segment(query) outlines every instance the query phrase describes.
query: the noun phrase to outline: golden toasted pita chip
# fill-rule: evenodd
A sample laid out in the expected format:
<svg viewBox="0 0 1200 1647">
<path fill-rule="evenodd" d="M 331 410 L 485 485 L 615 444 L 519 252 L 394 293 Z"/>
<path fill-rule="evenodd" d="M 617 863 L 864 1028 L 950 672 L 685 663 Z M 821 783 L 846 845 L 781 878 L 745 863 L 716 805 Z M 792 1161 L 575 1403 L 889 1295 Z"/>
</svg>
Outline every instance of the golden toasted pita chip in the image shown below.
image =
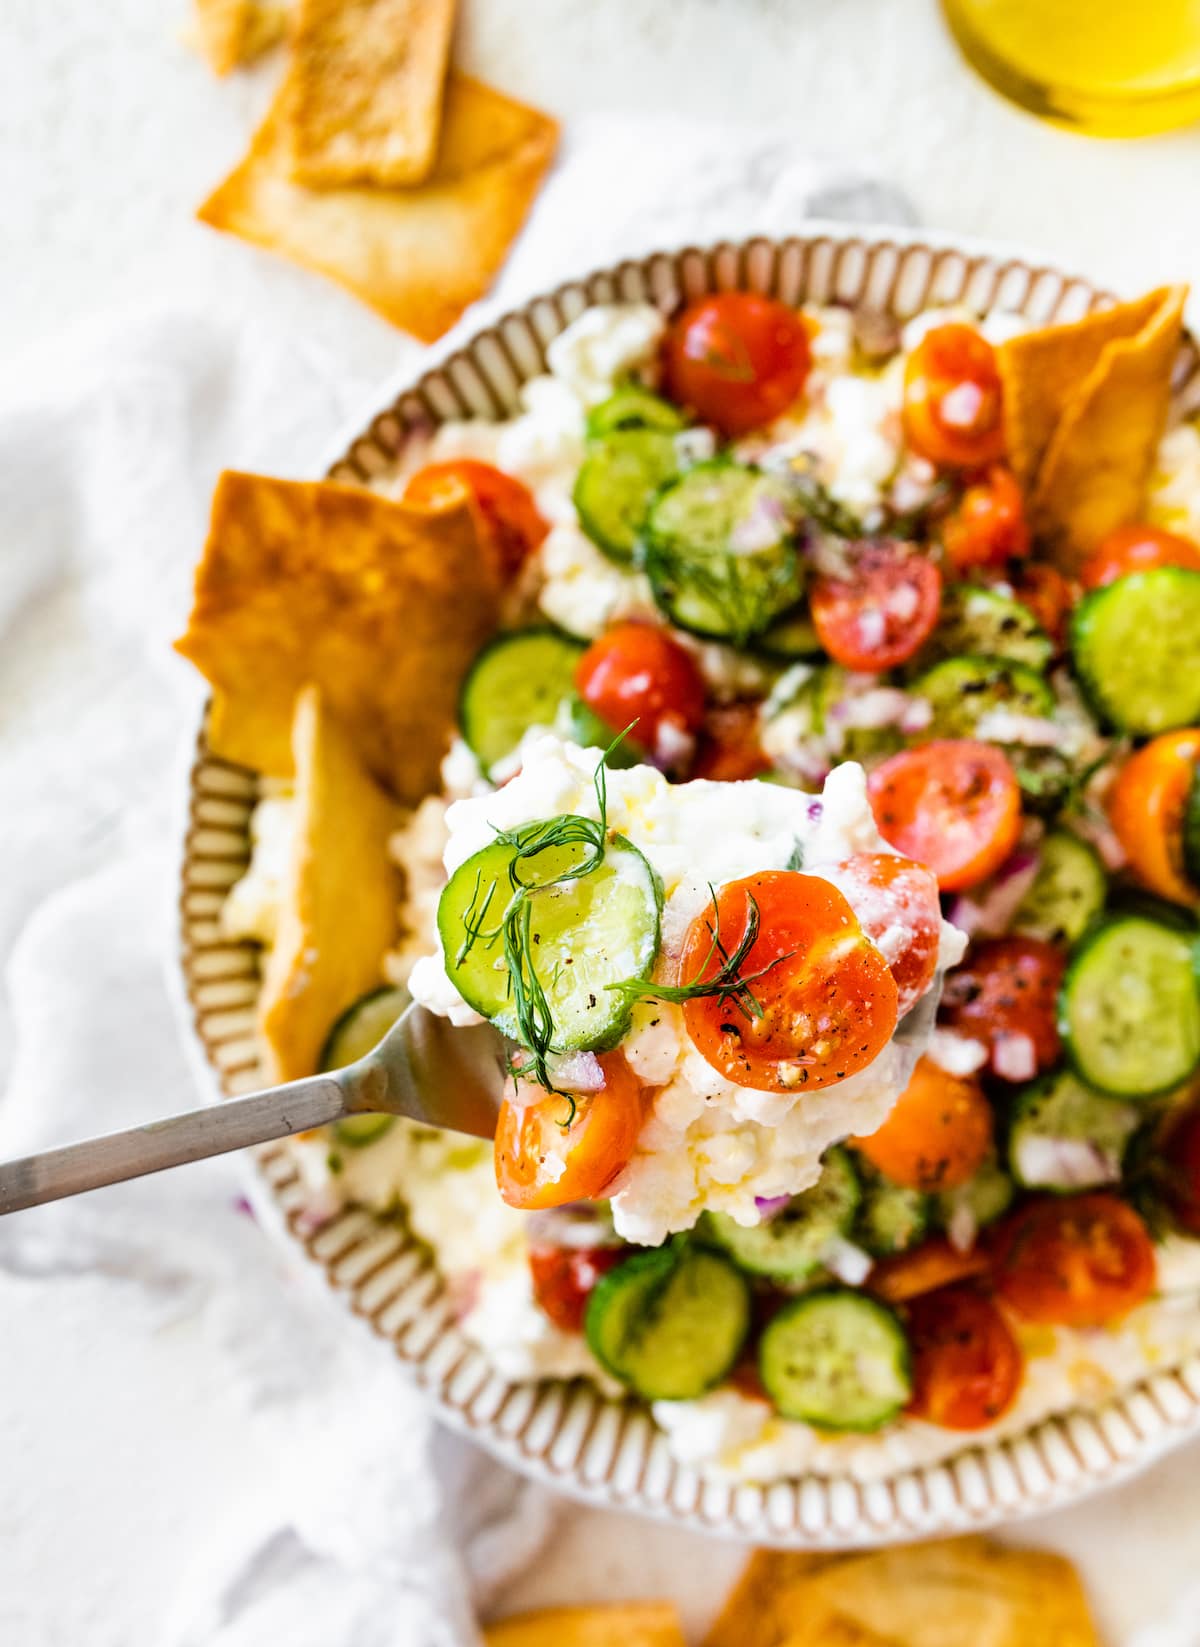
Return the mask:
<svg viewBox="0 0 1200 1647">
<path fill-rule="evenodd" d="M 426 342 L 440 337 L 491 284 L 525 218 L 554 154 L 558 127 L 552 119 L 452 71 L 447 81 L 442 136 L 435 168 L 426 183 L 404 190 L 351 187 L 318 191 L 306 189 L 292 179 L 284 92 L 276 101 L 252 143 L 249 155 L 199 210 L 200 220 L 284 255 L 341 283 L 390 321 Z"/>
<path fill-rule="evenodd" d="M 395 187 L 419 183 L 429 176 L 436 158 L 443 94 L 456 0 L 300 0 L 285 93 L 293 177 L 310 187 L 327 187 L 362 182 Z"/>
<path fill-rule="evenodd" d="M 484 1629 L 486 1647 L 686 1647 L 682 1630 L 675 1608 L 666 1602 L 554 1608 L 519 1615 Z"/>
<path fill-rule="evenodd" d="M 268 1080 L 278 1084 L 314 1073 L 325 1041 L 336 1019 L 356 1000 L 382 981 L 384 955 L 395 939 L 400 886 L 387 846 L 401 813 L 365 770 L 347 731 L 328 710 L 316 686 L 305 686 L 296 700 L 293 732 L 296 828 L 284 878 L 274 946 L 268 955 L 258 1005 L 258 1025 Z"/>
<path fill-rule="evenodd" d="M 1030 505 L 1031 524 L 1061 569 L 1072 573 L 1111 530 L 1136 518 L 1144 508 L 1146 487 L 1169 411 L 1172 371 L 1182 338 L 1182 314 L 1186 291 L 1179 287 L 1166 292 L 1157 310 L 1136 334 L 1106 343 L 1094 368 L 1066 406 L 1040 466 Z"/>
<path fill-rule="evenodd" d="M 758 1550 L 753 1553 L 705 1639 L 704 1647 L 776 1647 L 783 1641 L 795 1611 L 793 1597 L 795 1590 L 813 1575 L 848 1558 L 840 1553 L 826 1553 Z"/>
<path fill-rule="evenodd" d="M 1112 306 L 1072 323 L 1050 326 L 1027 332 L 998 344 L 996 354 L 1003 386 L 1007 460 L 1023 489 L 1031 490 L 1043 458 L 1065 410 L 1096 365 L 1107 343 L 1137 334 L 1160 309 L 1169 292 L 1164 287 L 1133 301 Z"/>
<path fill-rule="evenodd" d="M 497 593 L 491 561 L 479 549 L 471 508 L 465 500 L 434 511 L 398 504 L 365 490 L 326 483 L 302 483 L 226 471 L 214 493 L 209 535 L 196 576 L 194 607 L 177 649 L 197 666 L 215 688 L 207 738 L 215 754 L 273 776 L 292 772 L 292 713 L 300 688 L 312 681 L 341 720 L 368 769 L 400 800 L 413 803 L 436 785 L 440 762 L 455 722 L 458 692 L 466 669 L 495 626 Z"/>
<path fill-rule="evenodd" d="M 194 15 L 188 38 L 190 44 L 208 63 L 216 75 L 223 77 L 239 66 L 250 64 L 280 41 L 287 31 L 289 14 L 287 6 L 266 0 L 194 0 Z"/>
</svg>

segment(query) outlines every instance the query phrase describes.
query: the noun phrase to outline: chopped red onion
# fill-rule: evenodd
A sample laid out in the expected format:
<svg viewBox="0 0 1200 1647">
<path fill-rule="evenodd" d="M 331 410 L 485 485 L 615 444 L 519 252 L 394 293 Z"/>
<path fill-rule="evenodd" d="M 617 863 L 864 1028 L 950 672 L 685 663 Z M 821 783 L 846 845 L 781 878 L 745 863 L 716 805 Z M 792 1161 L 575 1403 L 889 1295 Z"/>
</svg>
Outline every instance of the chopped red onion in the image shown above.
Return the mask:
<svg viewBox="0 0 1200 1647">
<path fill-rule="evenodd" d="M 993 1035 L 991 1053 L 992 1066 L 997 1076 L 1016 1083 L 1033 1079 L 1037 1069 L 1036 1050 L 1032 1037 L 1020 1032 L 1002 1031 Z"/>
<path fill-rule="evenodd" d="M 1005 933 L 1036 876 L 1039 856 L 1033 851 L 1017 850 L 1001 867 L 983 892 L 972 896 L 959 894 L 951 898 L 946 918 L 969 937 L 998 936 Z"/>
<path fill-rule="evenodd" d="M 848 1286 L 860 1286 L 867 1278 L 873 1266 L 873 1260 L 863 1249 L 841 1236 L 831 1238 L 822 1250 L 821 1259 L 824 1266 L 839 1280 Z"/>
<path fill-rule="evenodd" d="M 768 1222 L 786 1208 L 793 1198 L 790 1194 L 779 1195 L 766 1197 L 755 1196 L 755 1204 L 760 1214 L 760 1222 L 764 1223 Z"/>
</svg>

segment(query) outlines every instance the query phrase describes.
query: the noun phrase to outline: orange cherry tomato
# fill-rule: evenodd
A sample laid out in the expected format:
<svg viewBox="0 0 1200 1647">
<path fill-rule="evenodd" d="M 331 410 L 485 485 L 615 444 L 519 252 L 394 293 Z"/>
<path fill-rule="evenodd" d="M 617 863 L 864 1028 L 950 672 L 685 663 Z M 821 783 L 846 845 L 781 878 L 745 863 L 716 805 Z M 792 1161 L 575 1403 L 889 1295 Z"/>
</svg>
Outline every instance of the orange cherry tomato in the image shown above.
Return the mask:
<svg viewBox="0 0 1200 1647">
<path fill-rule="evenodd" d="M 936 973 L 941 931 L 941 915 L 936 878 L 926 866 L 890 853 L 860 853 L 821 873 L 844 893 L 865 933 L 881 950 L 890 967 L 898 992 L 898 1011 L 902 1017 L 928 989 Z"/>
<path fill-rule="evenodd" d="M 1200 571 L 1200 546 L 1181 536 L 1145 523 L 1137 523 L 1118 528 L 1108 535 L 1083 565 L 1080 576 L 1085 589 L 1097 589 L 1133 573 L 1174 566 Z"/>
<path fill-rule="evenodd" d="M 959 570 L 1003 567 L 1008 561 L 1029 555 L 1031 536 L 1025 516 L 1022 493 L 1014 476 L 1005 465 L 995 464 L 967 486 L 961 499 L 942 525 L 942 542 L 950 562 Z"/>
<path fill-rule="evenodd" d="M 863 932 L 846 898 L 826 880 L 792 871 L 769 871 L 725 884 L 717 892 L 715 924 L 712 910 L 694 920 L 686 935 L 679 966 L 679 983 L 689 984 L 714 978 L 724 964 L 713 937 L 731 957 L 746 933 L 752 897 L 758 909 L 759 931 L 739 969 L 754 1001 L 729 993 L 689 998 L 683 1005 L 685 1024 L 691 1039 L 707 1062 L 734 1084 L 774 1092 L 812 1090 L 834 1084 L 869 1064 L 889 1041 L 897 1020 L 897 988 L 884 958 Z"/>
<path fill-rule="evenodd" d="M 811 355 L 807 330 L 799 313 L 773 300 L 750 293 L 728 292 L 699 299 L 687 306 L 671 323 L 664 341 L 665 387 L 671 398 L 729 437 L 769 423 L 789 408 L 801 394 L 810 369 Z"/>
<path fill-rule="evenodd" d="M 1132 1207 L 1111 1194 L 1100 1192 L 1067 1197 L 1047 1197 L 1029 1201 L 995 1227 L 990 1240 L 995 1286 L 1000 1296 L 1018 1315 L 1032 1322 L 1075 1327 L 1100 1327 L 1119 1319 L 1152 1294 L 1157 1276 L 1154 1249 L 1144 1223 Z"/>
<path fill-rule="evenodd" d="M 712 781 L 742 781 L 757 778 L 771 769 L 771 762 L 762 749 L 760 741 L 761 727 L 760 704 L 757 700 L 737 703 L 712 709 L 707 716 L 692 776 Z"/>
<path fill-rule="evenodd" d="M 908 1311 L 906 1325 L 912 1359 L 913 1393 L 906 1411 L 911 1415 L 950 1430 L 971 1431 L 987 1428 L 1009 1409 L 1021 1384 L 1024 1358 L 1012 1332 L 994 1301 L 972 1287 L 954 1286 L 916 1298 Z"/>
<path fill-rule="evenodd" d="M 1025 561 L 1015 574 L 1014 587 L 1015 597 L 1030 610 L 1048 636 L 1061 648 L 1065 642 L 1067 620 L 1074 602 L 1074 593 L 1071 583 L 1055 568 L 1045 563 Z"/>
<path fill-rule="evenodd" d="M 904 856 L 929 866 L 943 891 L 963 890 L 985 880 L 1009 857 L 1021 830 L 1021 794 L 1015 774 L 1003 751 L 971 739 L 936 740 L 888 757 L 869 777 L 869 793 L 877 824 L 883 837 Z"/>
<path fill-rule="evenodd" d="M 991 1151 L 993 1143 L 993 1118 L 991 1108 L 977 1079 L 949 1075 L 926 1056 L 919 1059 L 909 1083 L 877 1132 L 854 1140 L 857 1149 L 887 1178 L 904 1187 L 930 1193 L 957 1187 L 971 1178 Z"/>
<path fill-rule="evenodd" d="M 1005 442 L 1002 412 L 1002 386 L 993 348 L 976 329 L 965 324 L 951 323 L 931 328 L 910 353 L 906 366 L 902 417 L 906 442 L 916 454 L 941 467 L 976 468 L 994 462 L 1004 454 Z"/>
<path fill-rule="evenodd" d="M 1200 763 L 1200 728 L 1188 728 L 1160 735 L 1129 757 L 1118 774 L 1108 799 L 1109 816 L 1134 875 L 1150 890 L 1164 898 L 1185 905 L 1200 906 L 1200 889 L 1187 876 L 1184 865 L 1183 838 L 1184 817 L 1192 783 Z"/>
<path fill-rule="evenodd" d="M 630 621 L 617 624 L 591 644 L 576 666 L 575 683 L 584 701 L 616 734 L 631 726 L 630 738 L 668 762 L 681 737 L 690 740 L 705 719 L 706 686 L 693 656 L 664 630 L 650 623 Z"/>
<path fill-rule="evenodd" d="M 1020 1082 L 1054 1066 L 1062 1049 L 1057 1026 L 1058 996 L 1066 966 L 1066 953 L 1055 944 L 1035 938 L 1011 936 L 991 940 L 975 945 L 965 960 L 947 974 L 939 1019 L 961 1034 L 986 1044 L 994 1074 Z"/>
<path fill-rule="evenodd" d="M 493 553 L 501 576 L 506 582 L 518 573 L 526 558 L 539 547 L 551 528 L 539 512 L 532 495 L 523 483 L 490 464 L 473 459 L 463 458 L 430 464 L 408 478 L 403 501 L 426 507 L 439 507 L 458 497 L 464 489 L 476 510 L 481 537 Z"/>
<path fill-rule="evenodd" d="M 499 1112 L 494 1147 L 495 1173 L 501 1197 L 508 1205 L 529 1211 L 600 1198 L 633 1155 L 643 1120 L 643 1090 L 619 1052 L 600 1056 L 606 1084 L 599 1092 L 576 1095 L 573 1118 L 570 1099 L 549 1093 L 530 1102 L 525 1098 L 538 1090 L 524 1083 L 519 1102 L 511 1080 Z"/>
<path fill-rule="evenodd" d="M 932 1237 L 910 1251 L 900 1253 L 879 1262 L 872 1268 L 867 1283 L 870 1290 L 890 1304 L 904 1303 L 957 1282 L 986 1274 L 990 1267 L 990 1257 L 979 1247 L 962 1253 L 942 1237 Z"/>
<path fill-rule="evenodd" d="M 588 1299 L 601 1277 L 625 1258 L 628 1250 L 620 1247 L 565 1248 L 551 1245 L 534 1244 L 529 1247 L 528 1257 L 535 1300 L 550 1320 L 564 1332 L 582 1332 Z"/>
<path fill-rule="evenodd" d="M 855 671 L 871 672 L 889 669 L 912 658 L 932 633 L 940 612 L 942 581 L 940 570 L 925 555 L 893 539 L 858 544 L 849 550 L 851 571 L 849 577 L 818 575 L 810 588 L 810 613 L 821 644 L 835 661 Z"/>
</svg>

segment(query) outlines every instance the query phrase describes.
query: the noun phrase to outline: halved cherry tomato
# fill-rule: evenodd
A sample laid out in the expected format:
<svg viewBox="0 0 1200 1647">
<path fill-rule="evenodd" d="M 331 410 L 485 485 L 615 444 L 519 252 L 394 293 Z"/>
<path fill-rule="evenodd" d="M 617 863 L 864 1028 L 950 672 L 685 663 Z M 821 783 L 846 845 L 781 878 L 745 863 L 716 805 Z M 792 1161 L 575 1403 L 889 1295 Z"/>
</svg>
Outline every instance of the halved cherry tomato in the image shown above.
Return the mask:
<svg viewBox="0 0 1200 1647">
<path fill-rule="evenodd" d="M 1200 570 L 1200 546 L 1186 538 L 1146 523 L 1137 523 L 1118 528 L 1108 535 L 1083 565 L 1080 575 L 1084 588 L 1090 590 L 1102 587 L 1132 573 L 1172 566 Z"/>
<path fill-rule="evenodd" d="M 907 357 L 902 420 L 906 439 L 913 451 L 937 466 L 975 468 L 995 461 L 1003 455 L 1005 444 L 1002 410 L 1002 386 L 993 348 L 976 329 L 964 324 L 952 323 L 931 328 Z"/>
<path fill-rule="evenodd" d="M 494 554 L 502 580 L 508 581 L 519 571 L 525 560 L 541 543 L 551 529 L 538 510 L 532 494 L 522 482 L 490 464 L 468 458 L 433 463 L 413 474 L 407 482 L 403 501 L 427 507 L 442 506 L 465 490 L 477 511 L 481 538 Z"/>
<path fill-rule="evenodd" d="M 1021 798 L 1018 782 L 1006 755 L 992 746 L 970 739 L 933 741 L 887 758 L 869 777 L 869 792 L 876 821 L 883 837 L 903 855 L 930 867 L 943 891 L 963 890 L 985 880 L 1010 856 L 1021 830 Z"/>
<path fill-rule="evenodd" d="M 948 1430 L 971 1431 L 985 1428 L 1007 1412 L 1019 1389 L 1023 1372 L 1023 1356 L 1012 1331 L 994 1302 L 972 1287 L 956 1286 L 930 1293 L 914 1301 L 908 1312 L 906 1324 L 912 1359 L 913 1393 L 906 1412 Z"/>
<path fill-rule="evenodd" d="M 576 666 L 575 683 L 585 702 L 616 734 L 631 726 L 630 737 L 667 764 L 679 756 L 681 739 L 683 752 L 690 753 L 690 740 L 704 720 L 706 701 L 705 682 L 692 655 L 663 629 L 649 623 L 632 621 L 617 624 L 590 645 Z"/>
<path fill-rule="evenodd" d="M 599 1092 L 577 1095 L 573 1117 L 570 1100 L 557 1093 L 536 1097 L 536 1089 L 523 1082 L 519 1096 L 510 1085 L 499 1111 L 494 1146 L 495 1173 L 501 1197 L 507 1204 L 528 1211 L 599 1198 L 633 1156 L 643 1119 L 643 1090 L 619 1052 L 600 1056 L 606 1084 Z"/>
<path fill-rule="evenodd" d="M 1160 1144 L 1155 1165 L 1163 1181 L 1167 1200 L 1175 1219 L 1183 1229 L 1194 1235 L 1200 1235 L 1200 1103 L 1192 1103 L 1170 1122 Z"/>
<path fill-rule="evenodd" d="M 810 613 L 820 641 L 832 659 L 850 669 L 865 672 L 887 670 L 913 657 L 933 632 L 940 610 L 942 579 L 940 571 L 927 556 L 898 541 L 886 539 L 849 546 L 850 576 L 817 575 L 810 590 Z"/>
<path fill-rule="evenodd" d="M 664 343 L 665 386 L 669 396 L 729 437 L 772 422 L 794 403 L 803 389 L 812 362 L 808 334 L 800 314 L 776 301 L 750 293 L 728 292 L 699 299 L 687 306 L 670 325 Z"/>
<path fill-rule="evenodd" d="M 1077 1327 L 1099 1327 L 1121 1318 L 1153 1293 L 1156 1277 L 1154 1248 L 1144 1223 L 1133 1208 L 1113 1195 L 1101 1192 L 1065 1197 L 1045 1197 L 1028 1202 L 997 1225 L 990 1240 L 995 1284 L 1000 1297 L 1019 1315 L 1032 1322 Z"/>
<path fill-rule="evenodd" d="M 979 1247 L 961 1252 L 942 1237 L 932 1237 L 910 1251 L 900 1253 L 879 1262 L 872 1268 L 866 1284 L 872 1292 L 890 1303 L 903 1303 L 957 1282 L 986 1274 L 990 1267 L 990 1257 Z"/>
<path fill-rule="evenodd" d="M 601 1277 L 625 1258 L 629 1249 L 618 1247 L 567 1248 L 551 1245 L 531 1244 L 528 1255 L 535 1300 L 550 1320 L 561 1329 L 568 1332 L 582 1332 L 588 1298 Z"/>
<path fill-rule="evenodd" d="M 761 747 L 761 704 L 756 700 L 717 707 L 708 712 L 692 776 L 712 781 L 742 781 L 756 778 L 771 769 L 771 762 Z"/>
<path fill-rule="evenodd" d="M 1030 610 L 1048 636 L 1060 649 L 1065 642 L 1067 620 L 1074 602 L 1074 594 L 1071 583 L 1062 573 L 1047 563 L 1025 561 L 1016 573 L 1014 581 L 1015 597 Z"/>
<path fill-rule="evenodd" d="M 958 1186 L 970 1179 L 991 1151 L 993 1143 L 993 1118 L 991 1108 L 977 1079 L 950 1075 L 927 1057 L 919 1059 L 909 1083 L 877 1132 L 854 1140 L 856 1147 L 885 1177 L 907 1188 L 932 1193 Z"/>
<path fill-rule="evenodd" d="M 961 498 L 942 526 L 942 542 L 951 563 L 959 570 L 1003 567 L 1008 561 L 1029 555 L 1031 536 L 1025 516 L 1023 497 L 1016 479 L 1005 465 L 995 464 L 967 486 Z"/>
<path fill-rule="evenodd" d="M 1160 735 L 1130 756 L 1118 774 L 1108 799 L 1109 816 L 1133 873 L 1148 889 L 1164 898 L 1185 905 L 1200 906 L 1200 889 L 1187 876 L 1184 865 L 1183 838 L 1184 816 L 1191 787 L 1200 761 L 1200 728 L 1188 728 Z"/>
<path fill-rule="evenodd" d="M 821 873 L 844 893 L 863 929 L 887 959 L 898 990 L 898 1011 L 903 1016 L 928 989 L 936 973 L 941 931 L 941 915 L 936 878 L 927 867 L 891 853 L 860 853 L 826 870 L 823 865 Z"/>
<path fill-rule="evenodd" d="M 963 1035 L 987 1044 L 991 1068 L 997 1076 L 1023 1082 L 1057 1063 L 1061 1048 L 1057 1024 L 1057 1004 L 1066 964 L 1065 952 L 1053 943 L 1035 938 L 1011 936 L 986 941 L 975 946 L 965 960 L 946 975 L 940 1020 Z"/>
<path fill-rule="evenodd" d="M 688 1033 L 705 1060 L 733 1083 L 766 1091 L 791 1092 L 827 1087 L 869 1064 L 889 1041 L 897 1020 L 897 988 L 884 958 L 863 932 L 846 898 L 826 880 L 792 871 L 769 871 L 726 884 L 717 891 L 715 921 L 712 909 L 693 920 L 684 941 L 678 976 L 683 985 L 714 979 L 725 964 L 714 940 L 732 957 L 746 932 L 752 898 L 758 909 L 759 932 L 737 971 L 751 995 L 729 991 L 686 999 L 683 1010 Z"/>
</svg>

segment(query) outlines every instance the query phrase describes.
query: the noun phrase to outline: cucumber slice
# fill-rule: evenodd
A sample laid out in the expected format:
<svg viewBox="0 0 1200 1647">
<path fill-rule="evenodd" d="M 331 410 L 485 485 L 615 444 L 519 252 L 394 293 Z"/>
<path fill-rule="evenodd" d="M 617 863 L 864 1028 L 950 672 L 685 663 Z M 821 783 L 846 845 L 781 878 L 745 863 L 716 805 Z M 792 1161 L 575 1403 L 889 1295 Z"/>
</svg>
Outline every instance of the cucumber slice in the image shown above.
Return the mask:
<svg viewBox="0 0 1200 1647">
<path fill-rule="evenodd" d="M 648 861 L 626 838 L 616 835 L 607 844 L 604 862 L 593 872 L 576 878 L 557 880 L 588 855 L 583 845 L 550 846 L 520 864 L 521 883 L 534 889 L 528 899 L 537 975 L 550 1007 L 554 1051 L 604 1050 L 616 1045 L 628 1028 L 631 1008 L 624 996 L 606 985 L 648 977 L 658 951 L 661 886 Z M 514 1039 L 519 1027 L 512 1005 L 510 976 L 504 958 L 502 921 L 514 891 L 511 871 L 516 853 L 512 845 L 498 840 L 472 856 L 453 873 L 439 901 L 437 922 L 448 975 L 466 1002 Z"/>
<path fill-rule="evenodd" d="M 993 1155 L 988 1157 L 965 1184 L 938 1193 L 934 1202 L 934 1215 L 941 1229 L 949 1231 L 964 1217 L 973 1231 L 983 1228 L 999 1219 L 1009 1209 L 1014 1197 L 1015 1189 L 1011 1178 Z"/>
<path fill-rule="evenodd" d="M 959 583 L 950 588 L 945 595 L 937 628 L 926 651 L 927 661 L 966 655 L 1000 658 L 1019 663 L 1037 671 L 1045 670 L 1053 655 L 1053 644 L 1028 607 L 1014 598 L 991 588 Z"/>
<path fill-rule="evenodd" d="M 1191 783 L 1185 808 L 1183 828 L 1184 860 L 1185 874 L 1200 889 L 1200 764 L 1197 764 Z"/>
<path fill-rule="evenodd" d="M 825 654 L 806 604 L 799 604 L 772 622 L 756 640 L 756 650 L 773 659 L 788 661 L 821 658 Z"/>
<path fill-rule="evenodd" d="M 1053 942 L 1074 943 L 1103 909 L 1107 893 L 1107 876 L 1103 865 L 1094 849 L 1075 834 L 1062 829 L 1049 832 L 1040 844 L 1038 868 L 1033 882 L 1018 908 L 1012 926 L 1016 933 Z"/>
<path fill-rule="evenodd" d="M 699 1238 L 723 1248 L 741 1269 L 753 1275 L 800 1282 L 819 1268 L 831 1241 L 849 1233 L 859 1201 L 859 1182 L 847 1151 L 834 1147 L 825 1154 L 820 1178 L 810 1188 L 793 1197 L 790 1203 L 772 1218 L 750 1228 L 739 1224 L 725 1213 L 705 1212 L 696 1231 Z"/>
<path fill-rule="evenodd" d="M 883 1258 L 908 1249 L 921 1240 L 926 1232 L 931 1210 L 930 1197 L 921 1192 L 895 1184 L 863 1157 L 856 1155 L 854 1164 L 862 1187 L 862 1194 L 856 1217 L 853 1239 L 875 1258 Z"/>
<path fill-rule="evenodd" d="M 1197 979 L 1196 931 L 1182 931 L 1139 915 L 1120 915 L 1103 922 L 1087 935 L 1070 962 L 1059 997 L 1059 1026 L 1072 1066 L 1082 1081 L 1099 1091 L 1121 1097 L 1147 1098 L 1182 1084 L 1200 1063 L 1200 984 Z"/>
<path fill-rule="evenodd" d="M 319 1060 L 319 1068 L 322 1073 L 344 1068 L 370 1053 L 386 1035 L 410 1003 L 411 998 L 406 989 L 384 986 L 361 997 L 338 1018 L 329 1034 Z M 363 1147 L 385 1134 L 393 1125 L 394 1117 L 386 1114 L 364 1114 L 352 1116 L 334 1124 L 333 1131 L 338 1143 L 351 1148 Z"/>
<path fill-rule="evenodd" d="M 722 1382 L 736 1362 L 749 1331 L 751 1314 L 750 1287 L 734 1265 L 720 1254 L 681 1243 L 635 1254 L 603 1277 L 590 1295 L 585 1318 L 586 1341 L 599 1361 L 611 1374 L 647 1400 L 691 1400 Z"/>
<path fill-rule="evenodd" d="M 972 656 L 953 657 L 936 665 L 920 677 L 911 688 L 915 695 L 928 701 L 933 708 L 933 721 L 920 735 L 921 742 L 939 738 L 971 738 L 980 736 L 978 729 L 984 718 L 998 711 L 1042 719 L 1050 716 L 1056 704 L 1050 687 L 1035 670 L 1022 663 L 1000 657 Z"/>
<path fill-rule="evenodd" d="M 573 500 L 583 530 L 610 559 L 622 564 L 630 563 L 652 500 L 660 488 L 679 472 L 674 435 L 660 430 L 639 428 L 612 431 L 592 444 L 576 479 Z"/>
<path fill-rule="evenodd" d="M 586 432 L 589 438 L 599 438 L 618 430 L 650 429 L 673 433 L 682 430 L 687 424 L 681 411 L 671 403 L 642 386 L 630 383 L 616 389 L 610 397 L 589 411 L 586 423 Z"/>
<path fill-rule="evenodd" d="M 760 1343 L 759 1368 L 764 1387 L 781 1416 L 832 1430 L 872 1431 L 881 1427 L 898 1414 L 912 1394 L 909 1348 L 900 1320 L 887 1306 L 865 1294 L 842 1288 L 808 1294 L 782 1309 L 765 1329 Z"/>
<path fill-rule="evenodd" d="M 647 517 L 642 548 L 644 564 L 660 608 L 679 626 L 699 634 L 745 644 L 800 599 L 803 577 L 784 486 L 778 479 L 724 458 L 696 464 L 657 495 Z"/>
<path fill-rule="evenodd" d="M 516 748 L 530 727 L 554 727 L 561 703 L 574 691 L 574 670 L 585 649 L 582 643 L 549 627 L 523 630 L 496 638 L 479 654 L 466 678 L 460 696 L 459 719 L 465 739 L 487 774 Z"/>
<path fill-rule="evenodd" d="M 1150 735 L 1195 723 L 1200 717 L 1200 571 L 1177 567 L 1165 567 L 1126 576 L 1086 595 L 1074 612 L 1071 624 L 1071 647 L 1077 673 L 1096 710 L 1116 729 L 1137 735 Z"/>
<path fill-rule="evenodd" d="M 1044 1189 L 1065 1193 L 1119 1183 L 1125 1149 L 1141 1118 L 1136 1106 L 1094 1092 L 1068 1071 L 1059 1071 L 1029 1084 L 1016 1095 L 1011 1113 L 1007 1158 L 1014 1179 L 1026 1189 Z"/>
</svg>

